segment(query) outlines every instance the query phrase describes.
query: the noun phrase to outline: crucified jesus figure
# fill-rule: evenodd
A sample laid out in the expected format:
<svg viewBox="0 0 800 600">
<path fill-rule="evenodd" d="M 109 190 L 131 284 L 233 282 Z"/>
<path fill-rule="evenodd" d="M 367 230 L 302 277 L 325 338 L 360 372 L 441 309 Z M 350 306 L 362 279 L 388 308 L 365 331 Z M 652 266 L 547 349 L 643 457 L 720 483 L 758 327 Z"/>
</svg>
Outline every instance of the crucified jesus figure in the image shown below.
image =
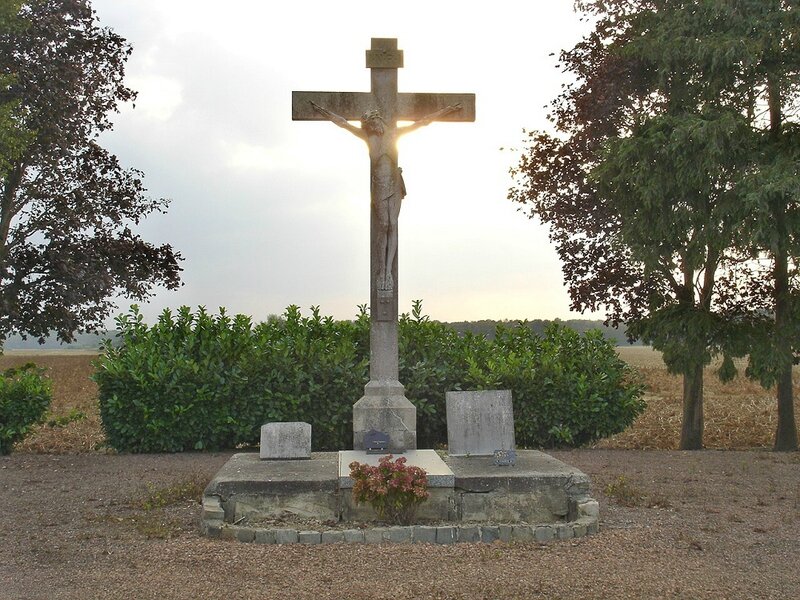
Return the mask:
<svg viewBox="0 0 800 600">
<path fill-rule="evenodd" d="M 316 104 L 312 100 L 311 104 L 314 109 L 336 125 L 350 132 L 366 142 L 368 146 L 371 166 L 371 204 L 377 218 L 381 233 L 378 240 L 378 256 L 383 257 L 379 265 L 378 290 L 393 291 L 392 267 L 396 256 L 398 244 L 397 223 L 402 201 L 406 194 L 401 170 L 398 165 L 397 138 L 428 124 L 440 117 L 461 110 L 461 104 L 449 106 L 428 115 L 410 125 L 401 127 L 389 127 L 378 111 L 370 111 L 361 116 L 361 127 L 353 126 L 344 118 Z"/>
</svg>

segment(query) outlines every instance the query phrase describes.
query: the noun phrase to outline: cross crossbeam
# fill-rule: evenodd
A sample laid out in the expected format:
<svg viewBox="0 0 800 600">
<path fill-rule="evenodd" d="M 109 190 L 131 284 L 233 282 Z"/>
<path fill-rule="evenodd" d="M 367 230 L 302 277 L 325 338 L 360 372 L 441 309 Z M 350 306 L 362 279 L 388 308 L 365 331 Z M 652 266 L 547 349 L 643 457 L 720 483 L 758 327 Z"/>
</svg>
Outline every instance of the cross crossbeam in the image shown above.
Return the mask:
<svg viewBox="0 0 800 600">
<path fill-rule="evenodd" d="M 379 110 L 375 96 L 369 92 L 293 91 L 292 96 L 292 121 L 313 121 L 326 120 L 327 118 L 313 108 L 311 102 L 326 108 L 350 121 L 358 121 L 366 113 L 372 110 Z M 453 105 L 461 105 L 461 110 L 439 117 L 436 121 L 459 122 L 471 122 L 475 120 L 475 95 L 470 93 L 398 93 L 397 98 L 396 121 L 416 121 L 445 107 Z"/>
</svg>

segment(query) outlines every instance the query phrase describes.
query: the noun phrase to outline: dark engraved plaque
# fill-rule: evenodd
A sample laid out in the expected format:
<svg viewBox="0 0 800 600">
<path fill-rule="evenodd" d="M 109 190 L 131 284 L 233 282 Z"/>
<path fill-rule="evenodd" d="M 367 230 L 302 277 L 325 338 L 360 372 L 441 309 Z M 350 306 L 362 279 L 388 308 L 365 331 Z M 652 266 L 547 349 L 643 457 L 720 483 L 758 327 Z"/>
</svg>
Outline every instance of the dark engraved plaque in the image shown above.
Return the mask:
<svg viewBox="0 0 800 600">
<path fill-rule="evenodd" d="M 385 433 L 373 429 L 367 432 L 364 436 L 364 448 L 367 454 L 384 454 L 388 451 L 389 441 L 389 436 Z"/>
</svg>

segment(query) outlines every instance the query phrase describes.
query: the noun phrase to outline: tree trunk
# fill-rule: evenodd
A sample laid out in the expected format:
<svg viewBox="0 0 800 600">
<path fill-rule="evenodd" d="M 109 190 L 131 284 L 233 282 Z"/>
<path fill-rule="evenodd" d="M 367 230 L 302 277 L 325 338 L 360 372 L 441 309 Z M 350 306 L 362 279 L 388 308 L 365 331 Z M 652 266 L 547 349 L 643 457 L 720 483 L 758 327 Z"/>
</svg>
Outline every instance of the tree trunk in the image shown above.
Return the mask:
<svg viewBox="0 0 800 600">
<path fill-rule="evenodd" d="M 777 409 L 778 415 L 774 451 L 790 451 L 798 449 L 798 440 L 797 429 L 794 415 L 792 374 L 793 356 L 792 343 L 787 334 L 791 329 L 791 300 L 789 286 L 788 263 L 786 252 L 782 249 L 774 256 L 776 342 L 778 346 L 780 366 L 781 370 L 777 378 Z M 781 222 L 783 214 L 777 216 Z"/>
<path fill-rule="evenodd" d="M 704 424 L 703 415 L 703 364 L 697 364 L 683 373 L 683 413 L 680 450 L 700 450 L 704 447 L 702 441 Z"/>
<path fill-rule="evenodd" d="M 792 330 L 793 318 L 792 301 L 789 282 L 788 261 L 788 235 L 786 219 L 786 198 L 781 194 L 776 194 L 772 202 L 772 209 L 777 242 L 773 248 L 774 259 L 775 305 L 775 318 L 776 340 L 780 370 L 777 379 L 777 398 L 778 420 L 776 432 L 774 450 L 779 451 L 798 450 L 798 437 L 794 414 L 792 378 L 793 354 L 792 340 L 789 335 Z M 768 97 L 770 117 L 770 135 L 776 144 L 780 141 L 782 126 L 782 105 L 780 79 L 775 75 L 768 77 Z"/>
</svg>

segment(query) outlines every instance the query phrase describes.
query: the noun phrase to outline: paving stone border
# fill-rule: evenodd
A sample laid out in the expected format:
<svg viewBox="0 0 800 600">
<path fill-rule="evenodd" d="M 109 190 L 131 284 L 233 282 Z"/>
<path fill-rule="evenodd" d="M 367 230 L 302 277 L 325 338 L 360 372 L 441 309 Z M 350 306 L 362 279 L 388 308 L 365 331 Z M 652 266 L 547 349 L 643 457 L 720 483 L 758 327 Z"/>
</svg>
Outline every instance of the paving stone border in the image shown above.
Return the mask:
<svg viewBox="0 0 800 600">
<path fill-rule="evenodd" d="M 569 522 L 545 524 L 483 524 L 471 523 L 436 526 L 419 525 L 319 531 L 299 530 L 288 528 L 260 528 L 224 523 L 224 512 L 217 497 L 205 497 L 203 501 L 202 529 L 204 534 L 212 538 L 259 544 L 304 544 L 309 545 L 339 543 L 371 544 L 392 543 L 398 544 L 409 543 L 447 544 L 462 543 L 490 543 L 498 540 L 504 542 L 537 542 L 541 543 L 582 537 L 595 534 L 599 531 L 599 520 L 593 505 L 586 506 L 586 510 L 581 510 L 577 519 Z"/>
</svg>

